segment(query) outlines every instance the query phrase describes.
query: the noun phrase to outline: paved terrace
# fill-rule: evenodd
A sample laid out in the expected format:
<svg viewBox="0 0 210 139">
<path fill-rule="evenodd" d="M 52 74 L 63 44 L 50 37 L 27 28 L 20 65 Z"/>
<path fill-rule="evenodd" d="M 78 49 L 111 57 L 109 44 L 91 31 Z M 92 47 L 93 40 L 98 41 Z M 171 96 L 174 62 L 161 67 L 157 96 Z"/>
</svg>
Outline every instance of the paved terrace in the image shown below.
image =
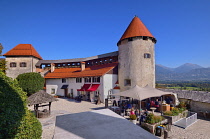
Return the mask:
<svg viewBox="0 0 210 139">
<path fill-rule="evenodd" d="M 42 138 L 43 139 L 52 139 L 54 135 L 55 124 L 55 120 L 57 115 L 61 115 L 68 114 L 77 113 L 90 111 L 104 108 L 104 104 L 96 105 L 89 102 L 83 101 L 80 103 L 77 102 L 71 99 L 65 99 L 59 98 L 59 101 L 55 102 L 52 103 L 51 110 L 51 116 L 47 118 L 41 118 L 39 119 L 42 124 L 43 131 Z M 210 121 L 208 120 L 202 119 L 198 119 L 198 122 L 197 122 L 186 129 L 184 129 L 174 126 L 172 126 L 172 130 L 169 135 L 170 135 L 169 139 L 209 139 L 210 137 Z M 48 109 L 48 107 L 41 107 L 39 108 L 40 110 L 44 109 Z M 33 107 L 30 107 L 30 109 L 33 109 Z"/>
</svg>

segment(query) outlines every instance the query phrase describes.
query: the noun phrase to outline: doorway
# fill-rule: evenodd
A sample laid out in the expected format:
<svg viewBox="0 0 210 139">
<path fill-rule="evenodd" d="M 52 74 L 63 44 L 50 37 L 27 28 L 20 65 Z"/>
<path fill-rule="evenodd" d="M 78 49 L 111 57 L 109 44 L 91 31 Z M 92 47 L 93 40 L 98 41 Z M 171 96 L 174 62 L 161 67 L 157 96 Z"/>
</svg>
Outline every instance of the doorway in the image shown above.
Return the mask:
<svg viewBox="0 0 210 139">
<path fill-rule="evenodd" d="M 64 96 L 67 97 L 68 95 L 68 88 L 64 89 Z"/>
</svg>

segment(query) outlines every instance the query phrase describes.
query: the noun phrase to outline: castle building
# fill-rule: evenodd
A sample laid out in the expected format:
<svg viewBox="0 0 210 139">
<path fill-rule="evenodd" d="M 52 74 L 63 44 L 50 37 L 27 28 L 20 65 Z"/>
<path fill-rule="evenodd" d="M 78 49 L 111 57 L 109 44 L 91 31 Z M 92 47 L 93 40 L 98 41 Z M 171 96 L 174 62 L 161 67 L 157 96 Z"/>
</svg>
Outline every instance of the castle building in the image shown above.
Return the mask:
<svg viewBox="0 0 210 139">
<path fill-rule="evenodd" d="M 19 74 L 27 72 L 38 72 L 44 76 L 46 83 L 46 92 L 53 95 L 66 96 L 75 97 L 79 95 L 83 95 L 84 99 L 94 101 L 98 96 L 103 103 L 105 99 L 110 93 L 114 93 L 126 90 L 136 85 L 143 87 L 147 85 L 155 88 L 155 62 L 154 45 L 156 41 L 155 37 L 153 36 L 142 22 L 138 17 L 134 17 L 124 33 L 118 42 L 118 51 L 85 58 L 68 59 L 58 60 L 42 60 L 42 58 L 36 51 L 31 44 L 20 44 L 15 47 L 3 55 L 6 56 L 7 66 L 8 69 L 6 73 L 8 77 L 16 78 Z"/>
<path fill-rule="evenodd" d="M 12 78 L 15 78 L 20 74 L 28 72 L 36 72 L 36 66 L 35 68 L 36 63 L 40 60 L 42 60 L 42 58 L 34 48 L 31 44 L 19 44 L 12 49 L 3 55 L 6 57 L 7 65 L 6 75 Z"/>
</svg>

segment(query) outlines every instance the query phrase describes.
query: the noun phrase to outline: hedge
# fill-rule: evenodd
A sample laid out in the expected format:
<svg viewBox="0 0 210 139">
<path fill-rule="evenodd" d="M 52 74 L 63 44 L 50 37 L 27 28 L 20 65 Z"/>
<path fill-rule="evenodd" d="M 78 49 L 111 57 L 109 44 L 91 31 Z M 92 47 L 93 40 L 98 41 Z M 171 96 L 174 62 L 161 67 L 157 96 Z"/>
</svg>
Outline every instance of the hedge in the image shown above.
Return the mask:
<svg viewBox="0 0 210 139">
<path fill-rule="evenodd" d="M 0 139 L 9 139 L 13 138 L 18 139 L 37 139 L 41 138 L 42 131 L 42 127 L 40 123 L 36 117 L 28 110 L 26 102 L 26 98 L 27 98 L 26 94 L 19 86 L 17 81 L 10 78 L 0 71 Z"/>
</svg>

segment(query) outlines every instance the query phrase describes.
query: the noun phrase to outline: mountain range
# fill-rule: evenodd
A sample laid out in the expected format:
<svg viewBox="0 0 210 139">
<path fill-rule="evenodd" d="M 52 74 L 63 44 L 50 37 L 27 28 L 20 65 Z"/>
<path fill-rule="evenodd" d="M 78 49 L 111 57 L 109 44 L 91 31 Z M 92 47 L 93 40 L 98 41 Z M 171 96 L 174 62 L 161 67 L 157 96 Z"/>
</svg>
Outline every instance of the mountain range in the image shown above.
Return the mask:
<svg viewBox="0 0 210 139">
<path fill-rule="evenodd" d="M 156 81 L 174 80 L 188 81 L 195 80 L 210 80 L 210 68 L 205 68 L 196 64 L 186 63 L 176 68 L 172 68 L 168 67 L 158 64 L 156 66 Z"/>
</svg>

